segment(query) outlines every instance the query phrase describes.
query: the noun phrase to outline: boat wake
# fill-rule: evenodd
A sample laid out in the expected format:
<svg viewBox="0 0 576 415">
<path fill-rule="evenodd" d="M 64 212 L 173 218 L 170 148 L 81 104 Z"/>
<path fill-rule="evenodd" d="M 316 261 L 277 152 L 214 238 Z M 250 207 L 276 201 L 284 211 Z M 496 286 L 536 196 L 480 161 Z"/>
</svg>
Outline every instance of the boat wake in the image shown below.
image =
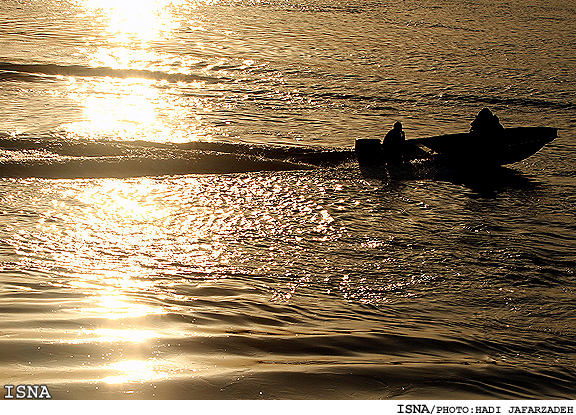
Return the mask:
<svg viewBox="0 0 576 415">
<path fill-rule="evenodd" d="M 46 139 L 2 137 L 0 141 L 0 176 L 12 178 L 29 177 L 52 178 L 89 178 L 154 176 L 188 174 L 220 174 L 249 172 L 303 170 L 316 168 L 337 166 L 355 157 L 353 150 L 316 147 L 288 147 L 223 143 L 219 142 L 194 142 L 179 144 L 168 144 L 140 141 L 104 141 L 72 140 L 54 137 Z"/>
<path fill-rule="evenodd" d="M 0 62 L 0 80 L 20 79 L 26 79 L 31 80 L 35 77 L 42 80 L 42 76 L 91 77 L 109 77 L 122 79 L 131 78 L 135 78 L 173 82 L 203 82 L 211 84 L 220 82 L 226 79 L 204 75 L 158 71 L 142 69 L 116 69 L 108 67 L 96 67 L 80 65 L 35 64 L 23 64 L 8 62 Z"/>
</svg>

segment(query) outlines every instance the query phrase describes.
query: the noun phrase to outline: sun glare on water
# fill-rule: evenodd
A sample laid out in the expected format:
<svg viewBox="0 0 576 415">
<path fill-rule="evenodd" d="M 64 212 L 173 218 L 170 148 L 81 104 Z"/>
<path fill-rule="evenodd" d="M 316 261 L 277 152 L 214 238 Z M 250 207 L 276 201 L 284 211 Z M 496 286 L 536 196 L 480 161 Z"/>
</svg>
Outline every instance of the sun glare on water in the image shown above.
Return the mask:
<svg viewBox="0 0 576 415">
<path fill-rule="evenodd" d="M 168 377 L 169 374 L 162 371 L 157 362 L 151 361 L 127 360 L 114 363 L 107 368 L 111 371 L 116 372 L 119 374 L 109 376 L 103 379 L 103 381 L 109 384 L 116 384 L 146 381 L 155 380 Z"/>
<path fill-rule="evenodd" d="M 61 127 L 72 136 L 94 139 L 137 140 L 160 142 L 188 142 L 211 137 L 211 132 L 204 120 L 204 114 L 213 110 L 204 99 L 196 98 L 205 87 L 204 83 L 192 80 L 183 83 L 171 81 L 157 74 L 175 75 L 190 75 L 189 68 L 197 62 L 192 56 L 189 60 L 159 50 L 149 42 L 167 42 L 182 25 L 182 17 L 178 12 L 182 7 L 195 8 L 182 0 L 171 0 L 155 1 L 149 0 L 133 1 L 111 0 L 77 0 L 99 33 L 99 37 L 86 39 L 86 46 L 79 50 L 89 60 L 89 65 L 96 68 L 109 68 L 109 76 L 81 77 L 66 78 L 67 96 L 83 109 L 83 117 Z M 126 77 L 122 72 L 128 70 L 141 71 L 133 76 Z M 183 88 L 188 92 L 185 97 L 180 92 Z"/>
<path fill-rule="evenodd" d="M 210 107 L 200 99 L 183 100 L 166 89 L 160 89 L 154 81 L 142 79 L 122 79 L 104 78 L 106 79 L 78 82 L 70 80 L 68 88 L 68 96 L 83 107 L 83 119 L 63 126 L 67 132 L 77 136 L 98 139 L 131 140 L 141 140 L 157 142 L 183 142 L 194 141 L 211 136 L 210 128 L 203 124 L 203 114 L 210 112 Z"/>
<path fill-rule="evenodd" d="M 193 263 L 196 267 L 204 261 L 212 261 L 215 254 L 212 249 L 198 249 L 189 239 L 202 239 L 197 224 L 189 219 L 179 221 L 157 191 L 157 183 L 150 179 L 131 180 L 105 180 L 90 182 L 54 201 L 53 211 L 66 225 L 66 230 L 50 229 L 43 223 L 38 225 L 54 239 L 54 244 L 66 248 L 54 251 L 54 260 L 75 271 L 66 277 L 66 284 L 83 295 L 75 308 L 68 312 L 73 317 L 87 322 L 60 340 L 65 343 L 97 346 L 98 360 L 88 363 L 99 368 L 94 380 L 112 384 L 132 383 L 164 378 L 181 367 L 181 363 L 159 362 L 146 355 L 159 338 L 181 335 L 164 329 L 162 323 L 170 313 L 171 306 L 151 301 L 164 287 L 164 282 L 149 277 L 147 264 Z M 183 142 L 209 138 L 213 130 L 204 120 L 204 114 L 213 110 L 204 83 L 165 75 L 190 75 L 189 70 L 194 64 L 181 57 L 177 58 L 155 46 L 172 37 L 182 24 L 177 8 L 194 7 L 194 2 L 179 0 L 145 0 L 133 1 L 111 0 L 77 0 L 98 33 L 80 50 L 86 57 L 86 66 L 99 69 L 91 76 L 61 77 L 66 87 L 65 93 L 82 111 L 82 116 L 62 127 L 70 136 L 98 140 L 136 140 L 168 142 Z M 167 238 L 174 238 L 173 232 L 183 243 L 175 247 L 164 243 Z M 197 213 L 201 219 L 208 214 Z"/>
<path fill-rule="evenodd" d="M 103 19 L 106 26 L 106 31 L 114 42 L 127 42 L 138 41 L 145 42 L 167 36 L 178 27 L 178 23 L 173 17 L 170 8 L 184 3 L 184 1 L 172 0 L 82 0 L 81 5 L 90 11 L 98 13 Z"/>
</svg>

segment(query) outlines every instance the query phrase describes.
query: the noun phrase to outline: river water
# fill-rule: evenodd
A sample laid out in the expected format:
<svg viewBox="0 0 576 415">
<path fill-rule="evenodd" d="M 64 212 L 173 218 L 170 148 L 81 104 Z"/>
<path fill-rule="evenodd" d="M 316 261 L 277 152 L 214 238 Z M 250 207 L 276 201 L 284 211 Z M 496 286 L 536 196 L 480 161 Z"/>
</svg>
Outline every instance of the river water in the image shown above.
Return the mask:
<svg viewBox="0 0 576 415">
<path fill-rule="evenodd" d="M 218 1 L 5 0 L 0 3 L 0 375 L 3 384 L 45 384 L 56 399 L 395 399 L 436 398 L 485 399 L 576 398 L 576 164 L 574 160 L 576 123 L 576 8 L 572 1 L 258 0 Z M 558 138 L 533 156 L 483 180 L 419 177 L 402 180 L 366 176 L 349 155 L 356 138 L 381 138 L 396 120 L 402 120 L 408 138 L 467 131 L 477 111 L 489 106 L 505 126 L 551 126 L 559 129 Z M 316 162 L 303 166 L 293 154 L 307 155 Z M 278 153 L 281 157 L 266 161 L 260 156 Z"/>
</svg>

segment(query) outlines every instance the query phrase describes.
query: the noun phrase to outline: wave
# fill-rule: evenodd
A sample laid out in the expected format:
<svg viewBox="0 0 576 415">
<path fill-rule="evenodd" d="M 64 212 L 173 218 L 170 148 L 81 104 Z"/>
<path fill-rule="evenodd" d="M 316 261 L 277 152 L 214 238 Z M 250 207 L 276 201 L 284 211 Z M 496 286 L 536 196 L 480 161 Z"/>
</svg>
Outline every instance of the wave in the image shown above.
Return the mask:
<svg viewBox="0 0 576 415">
<path fill-rule="evenodd" d="M 79 65 L 36 64 L 21 64 L 6 62 L 0 62 L 0 81 L 26 78 L 27 74 L 36 75 L 84 77 L 109 77 L 125 79 L 128 78 L 137 78 L 155 80 L 159 81 L 164 80 L 171 82 L 202 82 L 215 84 L 223 81 L 226 79 L 215 77 L 195 74 L 173 73 L 140 69 L 116 69 L 108 67 L 94 67 Z M 35 80 L 33 77 L 28 80 Z"/>
<path fill-rule="evenodd" d="M 422 103 L 429 105 L 429 101 L 451 101 L 464 104 L 477 104 L 493 106 L 522 107 L 520 108 L 529 107 L 541 109 L 570 110 L 576 110 L 576 103 L 563 101 L 555 101 L 547 99 L 516 97 L 504 97 L 469 95 L 463 95 L 451 93 L 424 93 L 411 97 L 409 92 L 393 95 L 386 95 L 366 94 L 364 95 L 338 91 L 320 91 L 309 94 L 311 98 L 317 99 L 356 102 L 376 104 L 383 104 L 385 109 L 399 110 L 395 105 L 417 104 Z"/>
<path fill-rule="evenodd" d="M 503 98 L 488 96 L 464 95 L 460 95 L 447 93 L 443 93 L 438 97 L 445 101 L 452 101 L 476 104 L 502 105 L 507 106 L 529 107 L 566 110 L 564 109 L 576 109 L 576 103 L 569 102 L 553 101 L 544 99 L 530 98 L 524 98 L 520 97 L 516 98 Z"/>
<path fill-rule="evenodd" d="M 0 140 L 0 177 L 82 178 L 127 177 L 193 174 L 218 174 L 269 171 L 305 170 L 339 165 L 353 158 L 354 154 L 353 150 L 309 147 L 291 147 L 261 146 L 215 142 L 195 142 L 180 144 L 166 144 L 138 141 L 131 142 L 109 141 L 104 142 L 86 141 L 68 141 L 60 139 L 45 140 L 4 138 Z"/>
</svg>

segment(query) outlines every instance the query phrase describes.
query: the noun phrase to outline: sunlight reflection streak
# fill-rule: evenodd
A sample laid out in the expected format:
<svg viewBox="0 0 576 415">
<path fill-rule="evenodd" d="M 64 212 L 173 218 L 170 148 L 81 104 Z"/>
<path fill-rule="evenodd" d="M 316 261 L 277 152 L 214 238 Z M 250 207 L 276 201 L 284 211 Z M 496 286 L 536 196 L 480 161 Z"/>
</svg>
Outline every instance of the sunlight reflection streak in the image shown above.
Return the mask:
<svg viewBox="0 0 576 415">
<path fill-rule="evenodd" d="M 161 37 L 166 37 L 179 26 L 179 22 L 175 21 L 174 16 L 170 9 L 175 6 L 185 4 L 184 0 L 81 0 L 80 3 L 89 10 L 98 15 L 105 23 L 107 32 L 112 36 L 112 41 L 121 42 L 140 41 L 145 42 Z"/>
<path fill-rule="evenodd" d="M 169 377 L 169 373 L 162 371 L 159 363 L 154 361 L 125 360 L 111 364 L 106 368 L 115 371 L 120 372 L 120 374 L 108 376 L 102 380 L 105 382 L 111 384 L 127 383 L 161 379 Z"/>
<path fill-rule="evenodd" d="M 136 318 L 154 314 L 164 314 L 167 312 L 159 307 L 154 307 L 136 302 L 124 295 L 104 294 L 89 301 L 92 302 L 96 302 L 95 307 L 87 307 L 80 310 L 83 314 L 93 314 L 103 316 L 109 320 L 114 320 L 126 318 Z"/>
<path fill-rule="evenodd" d="M 192 97 L 183 97 L 174 90 L 167 81 L 115 78 L 112 70 L 108 78 L 68 78 L 68 97 L 84 108 L 84 119 L 62 126 L 70 135 L 98 139 L 141 140 L 159 142 L 181 142 L 196 141 L 202 138 L 211 138 L 211 134 L 203 119 L 203 113 L 212 110 L 203 99 L 195 99 L 196 92 L 206 87 L 202 82 L 189 83 L 193 90 Z M 182 18 L 181 9 L 195 9 L 200 2 L 191 2 L 184 0 L 76 0 L 91 18 L 105 43 L 100 43 L 88 37 L 80 51 L 88 57 L 91 66 L 120 70 L 127 69 L 156 72 L 189 74 L 189 68 L 200 62 L 197 58 L 181 56 L 154 50 L 149 42 L 169 39 L 183 25 L 188 28 L 192 24 L 194 30 L 202 30 L 201 22 Z"/>
<path fill-rule="evenodd" d="M 82 330 L 80 333 L 82 337 L 68 342 L 69 343 L 79 344 L 82 343 L 90 344 L 94 342 L 101 343 L 127 342 L 134 343 L 141 343 L 147 340 L 160 337 L 155 331 L 149 330 L 121 329 L 116 329 L 100 328 L 102 329 L 88 330 Z"/>
<path fill-rule="evenodd" d="M 202 99 L 189 99 L 185 101 L 169 90 L 162 90 L 156 87 L 156 81 L 140 79 L 121 79 L 105 78 L 101 80 L 85 80 L 81 82 L 74 79 L 68 80 L 68 96 L 79 104 L 84 110 L 84 120 L 71 123 L 64 126 L 65 131 L 75 135 L 96 138 L 110 138 L 122 140 L 142 139 L 147 141 L 164 142 L 181 142 L 196 141 L 202 137 L 210 137 L 210 133 L 203 124 L 202 115 L 211 109 Z"/>
</svg>

